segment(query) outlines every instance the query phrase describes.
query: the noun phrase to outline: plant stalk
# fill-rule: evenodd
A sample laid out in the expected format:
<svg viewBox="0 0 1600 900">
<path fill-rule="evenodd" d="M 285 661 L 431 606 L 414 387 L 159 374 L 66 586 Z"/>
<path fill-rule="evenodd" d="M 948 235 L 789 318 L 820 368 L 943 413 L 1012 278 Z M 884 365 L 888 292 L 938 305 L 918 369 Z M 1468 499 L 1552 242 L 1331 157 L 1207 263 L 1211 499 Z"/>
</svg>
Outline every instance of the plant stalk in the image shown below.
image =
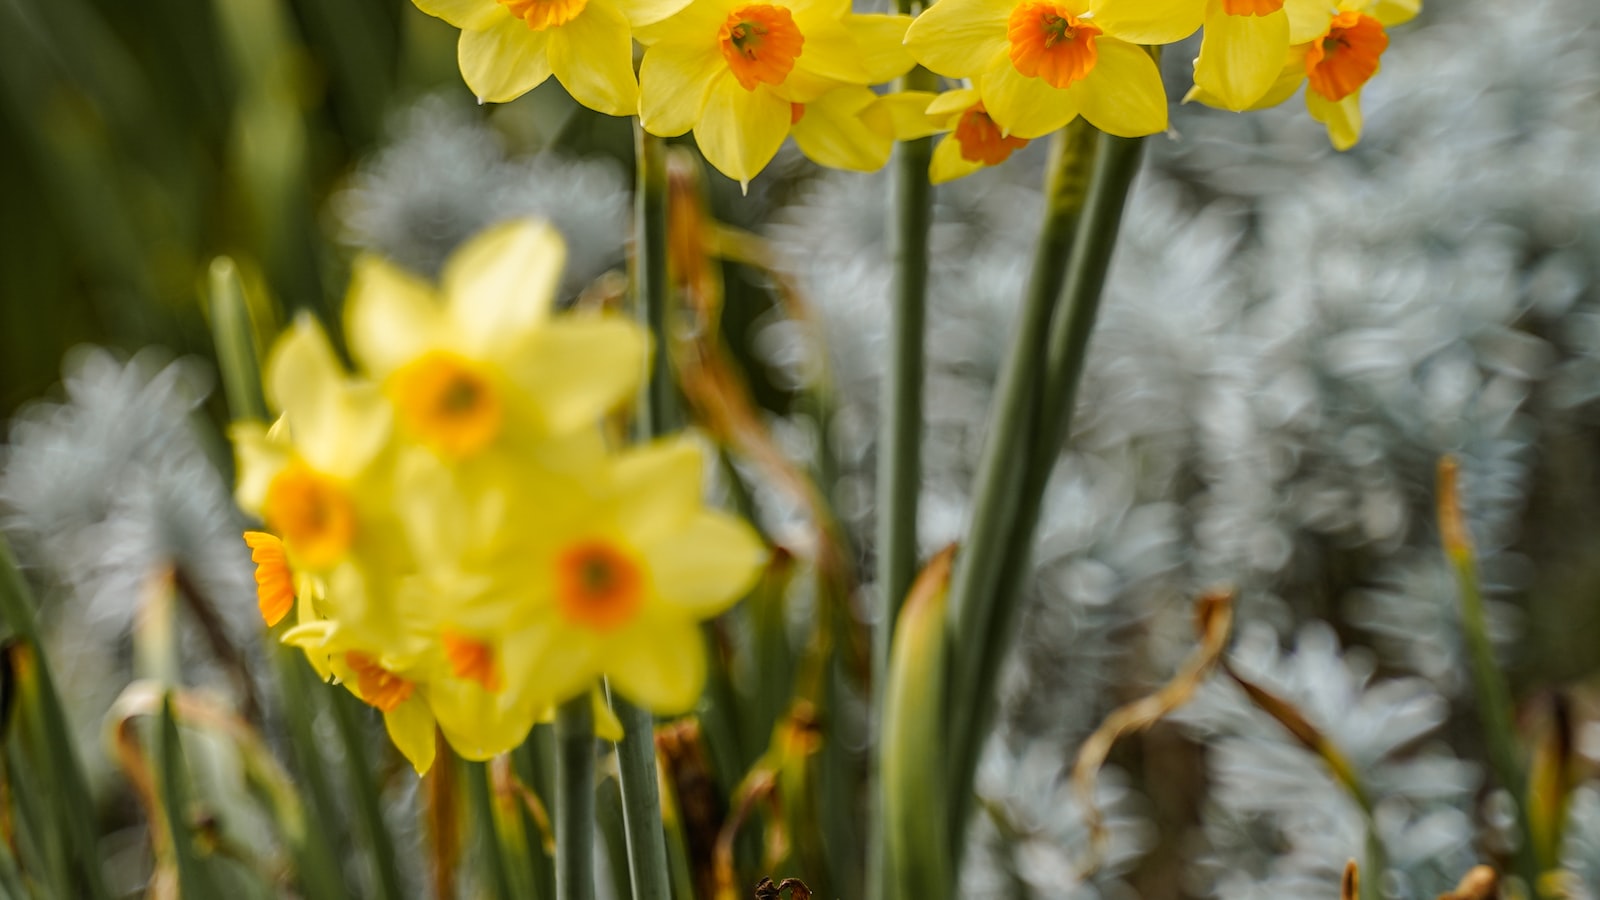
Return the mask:
<svg viewBox="0 0 1600 900">
<path fill-rule="evenodd" d="M 1005 605 L 1015 605 L 1015 599 L 998 594 L 1011 548 L 1032 538 L 1032 521 L 1020 529 L 1017 513 L 1023 501 L 1024 471 L 1042 424 L 1041 391 L 1048 356 L 1046 340 L 1066 277 L 1068 255 L 1074 241 L 1085 196 L 1094 132 L 1080 117 L 1055 136 L 1052 143 L 1048 203 L 1028 287 L 1010 351 L 996 391 L 993 412 L 974 490 L 973 521 L 956 560 L 947 618 L 952 663 L 947 697 L 951 850 L 958 860 L 981 736 L 977 733 L 992 687 L 983 676 L 997 621 L 1010 620 Z"/>
<path fill-rule="evenodd" d="M 592 702 L 589 693 L 585 692 L 561 704 L 556 715 L 557 771 L 555 796 L 556 814 L 556 897 L 560 900 L 594 900 L 594 834 L 596 806 L 595 787 L 595 744 Z"/>
</svg>

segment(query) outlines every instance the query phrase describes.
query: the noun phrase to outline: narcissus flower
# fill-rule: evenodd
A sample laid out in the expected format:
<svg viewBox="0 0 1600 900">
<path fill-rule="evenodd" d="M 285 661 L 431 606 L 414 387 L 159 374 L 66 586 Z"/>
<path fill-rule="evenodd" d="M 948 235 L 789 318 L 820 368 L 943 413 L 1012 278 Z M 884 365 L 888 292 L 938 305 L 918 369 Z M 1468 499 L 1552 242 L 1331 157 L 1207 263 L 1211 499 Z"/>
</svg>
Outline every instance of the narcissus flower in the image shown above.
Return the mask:
<svg viewBox="0 0 1600 900">
<path fill-rule="evenodd" d="M 989 115 L 975 88 L 963 88 L 943 93 L 928 106 L 926 114 L 940 125 L 940 130 L 950 132 L 935 148 L 929 171 L 930 181 L 935 184 L 944 183 L 970 174 L 988 166 L 999 165 L 1028 143 L 1024 138 L 1004 134 Z"/>
<path fill-rule="evenodd" d="M 680 13 L 638 33 L 647 48 L 640 65 L 640 124 L 651 133 L 669 138 L 692 130 L 707 161 L 731 178 L 746 183 L 769 163 L 798 119 L 794 104 L 809 104 L 844 84 L 861 86 L 887 81 L 909 70 L 913 62 L 900 46 L 910 17 L 851 14 L 849 4 L 828 0 L 776 0 L 762 3 L 737 0 L 694 0 Z"/>
<path fill-rule="evenodd" d="M 974 79 L 986 112 L 1005 134 L 1031 139 L 1057 130 L 1079 115 L 1104 132 L 1131 137 L 1163 131 L 1167 125 L 1167 102 L 1157 65 L 1141 44 L 1168 44 L 1192 34 L 1200 25 L 1204 6 L 1195 0 L 939 0 L 915 20 L 906 37 L 907 48 L 925 67 L 948 77 Z"/>
<path fill-rule="evenodd" d="M 677 12 L 688 0 L 414 0 L 421 10 L 462 29 L 457 56 L 464 80 L 482 101 L 509 102 L 543 83 L 552 73 L 578 102 L 603 114 L 631 116 L 637 109 L 638 89 L 632 66 L 631 28 L 656 22 Z"/>
<path fill-rule="evenodd" d="M 487 454 L 519 467 L 532 460 L 554 465 L 558 457 L 599 453 L 597 423 L 636 389 L 645 369 L 649 341 L 636 323 L 614 316 L 550 316 L 566 250 L 559 234 L 546 224 L 520 220 L 492 228 L 470 241 L 448 260 L 438 289 L 373 256 L 358 259 L 346 306 L 347 332 L 353 354 L 392 402 L 399 433 L 454 464 Z"/>
<path fill-rule="evenodd" d="M 819 165 L 854 171 L 874 171 L 886 164 L 896 141 L 925 136 L 936 130 L 923 113 L 934 94 L 924 92 L 903 92 L 881 95 L 864 86 L 848 85 L 831 90 L 811 103 L 792 103 L 792 135 L 800 151 Z"/>
</svg>

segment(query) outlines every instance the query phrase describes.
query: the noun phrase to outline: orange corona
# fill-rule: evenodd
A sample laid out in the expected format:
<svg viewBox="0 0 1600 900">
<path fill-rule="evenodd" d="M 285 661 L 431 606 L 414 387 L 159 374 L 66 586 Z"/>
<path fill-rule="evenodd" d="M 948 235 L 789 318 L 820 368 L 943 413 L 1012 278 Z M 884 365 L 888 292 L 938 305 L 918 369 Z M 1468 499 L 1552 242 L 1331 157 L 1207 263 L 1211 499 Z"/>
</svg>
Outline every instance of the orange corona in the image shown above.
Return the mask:
<svg viewBox="0 0 1600 900">
<path fill-rule="evenodd" d="M 576 18 L 586 8 L 587 0 L 498 0 L 502 5 L 515 16 L 525 21 L 531 30 L 540 31 L 566 24 Z"/>
<path fill-rule="evenodd" d="M 503 417 L 501 397 L 494 383 L 472 363 L 451 353 L 432 350 L 391 374 L 387 387 L 400 418 L 418 439 L 443 455 L 455 459 L 466 458 L 480 451 L 500 434 Z"/>
<path fill-rule="evenodd" d="M 356 676 L 357 691 L 363 701 L 385 713 L 393 711 L 412 695 L 415 686 L 412 682 L 385 669 L 369 656 L 361 652 L 351 651 L 344 654 L 345 662 Z"/>
<path fill-rule="evenodd" d="M 977 103 L 967 109 L 962 115 L 953 132 L 953 137 L 959 144 L 961 157 L 970 162 L 977 162 L 987 166 L 997 165 L 1005 161 L 1015 151 L 1027 145 L 1027 140 L 1013 136 L 1003 134 L 987 113 L 982 103 Z"/>
<path fill-rule="evenodd" d="M 256 564 L 255 579 L 257 586 L 258 605 L 264 621 L 269 627 L 277 625 L 292 609 L 295 597 L 292 574 L 283 545 L 275 536 L 264 532 L 250 531 L 244 533 L 243 538 L 252 551 L 252 561 Z"/>
<path fill-rule="evenodd" d="M 1312 42 L 1308 49 L 1305 62 L 1310 88 L 1328 100 L 1338 102 L 1357 92 L 1379 69 L 1381 56 L 1388 46 L 1388 37 L 1382 24 L 1372 17 L 1347 10 L 1334 18 L 1326 35 Z"/>
<path fill-rule="evenodd" d="M 344 488 L 336 481 L 311 469 L 301 461 L 293 460 L 270 481 L 262 511 L 263 517 L 271 531 L 277 535 L 299 563 L 314 569 L 326 568 L 340 561 L 349 549 L 355 537 L 356 517 L 354 506 Z"/>
<path fill-rule="evenodd" d="M 1056 4 L 1039 2 L 1025 2 L 1012 9 L 1008 23 L 1009 56 L 1018 73 L 1028 77 L 1038 77 L 1055 88 L 1065 88 L 1087 76 L 1093 69 L 1097 61 L 1096 38 L 1102 33 L 1099 28 L 1070 14 Z"/>
<path fill-rule="evenodd" d="M 804 38 L 788 8 L 767 4 L 750 4 L 735 9 L 721 27 L 718 37 L 721 53 L 741 86 L 752 91 L 760 84 L 781 85 L 793 69 L 804 45 Z"/>
<path fill-rule="evenodd" d="M 601 631 L 611 631 L 628 623 L 635 617 L 643 603 L 644 577 L 639 565 L 630 555 L 611 543 L 599 539 L 573 544 L 557 556 L 556 564 L 557 600 L 559 608 L 569 621 Z"/>
<path fill-rule="evenodd" d="M 478 682 L 484 689 L 493 692 L 500 690 L 501 682 L 496 665 L 493 648 L 487 643 L 455 632 L 445 631 L 441 636 L 442 647 L 453 672 L 457 677 Z"/>
</svg>

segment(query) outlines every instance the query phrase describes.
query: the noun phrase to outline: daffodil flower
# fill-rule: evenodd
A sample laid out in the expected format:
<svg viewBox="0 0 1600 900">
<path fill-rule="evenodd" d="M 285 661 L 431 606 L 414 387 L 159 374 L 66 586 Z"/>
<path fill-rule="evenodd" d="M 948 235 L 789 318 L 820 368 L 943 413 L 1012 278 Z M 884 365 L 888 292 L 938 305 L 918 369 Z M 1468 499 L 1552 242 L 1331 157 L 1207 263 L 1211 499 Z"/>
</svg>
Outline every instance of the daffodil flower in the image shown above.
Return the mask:
<svg viewBox="0 0 1600 900">
<path fill-rule="evenodd" d="M 1104 132 L 1129 137 L 1156 133 L 1168 127 L 1167 103 L 1157 64 L 1141 46 L 1171 43 L 1192 34 L 1200 25 L 1204 7 L 1195 0 L 939 0 L 918 17 L 906 34 L 906 46 L 921 64 L 945 77 L 974 79 L 986 111 L 1004 135 L 1032 139 L 1053 132 L 1080 115 Z"/>
<path fill-rule="evenodd" d="M 414 0 L 418 8 L 461 29 L 457 58 L 465 82 L 483 102 L 509 102 L 541 84 L 553 74 L 578 103 L 603 113 L 620 116 L 634 115 L 638 104 L 638 87 L 633 73 L 631 29 L 664 19 L 681 9 L 687 0 Z"/>
<path fill-rule="evenodd" d="M 642 378 L 648 355 L 648 338 L 632 321 L 609 315 L 550 315 L 566 249 L 558 233 L 544 223 L 513 221 L 485 231 L 454 254 L 446 264 L 438 289 L 374 256 L 358 259 L 346 305 L 347 331 L 353 355 L 390 398 L 399 432 L 452 464 L 490 455 L 504 465 L 482 467 L 486 478 L 513 477 L 505 470 L 537 462 L 559 466 L 561 457 L 585 457 L 600 453 L 598 423 L 632 393 Z"/>
<path fill-rule="evenodd" d="M 638 33 L 647 48 L 640 65 L 640 115 L 644 130 L 668 138 L 692 130 L 706 160 L 729 177 L 746 184 L 770 162 L 798 119 L 795 104 L 809 104 L 842 85 L 866 85 L 888 80 L 910 69 L 912 61 L 900 46 L 909 17 L 850 14 L 849 4 L 828 0 L 774 0 L 765 3 L 740 0 L 694 0 L 678 14 Z"/>
<path fill-rule="evenodd" d="M 1017 136 L 1004 134 L 988 113 L 976 88 L 962 88 L 943 93 L 930 103 L 926 111 L 927 116 L 938 124 L 938 130 L 950 132 L 935 148 L 929 170 L 930 181 L 935 184 L 944 183 L 973 173 L 983 168 L 1001 164 L 1016 151 L 1027 145 L 1028 141 Z"/>
</svg>

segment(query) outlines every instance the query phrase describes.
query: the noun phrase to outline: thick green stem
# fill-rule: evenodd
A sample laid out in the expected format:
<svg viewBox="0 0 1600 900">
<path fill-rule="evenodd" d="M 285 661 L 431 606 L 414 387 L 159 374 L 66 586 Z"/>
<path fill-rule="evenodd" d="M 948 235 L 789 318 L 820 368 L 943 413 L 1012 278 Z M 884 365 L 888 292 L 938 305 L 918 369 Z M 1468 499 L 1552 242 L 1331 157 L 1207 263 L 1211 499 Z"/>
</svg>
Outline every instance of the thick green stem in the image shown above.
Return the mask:
<svg viewBox="0 0 1600 900">
<path fill-rule="evenodd" d="M 918 502 L 921 483 L 920 445 L 922 428 L 929 233 L 933 190 L 928 175 L 932 154 L 932 137 L 902 142 L 895 151 L 891 212 L 893 222 L 895 279 L 890 311 L 889 362 L 883 380 L 877 475 L 876 593 L 879 603 L 873 635 L 872 656 L 874 719 L 881 725 L 883 686 L 889 663 L 892 633 L 916 569 Z M 882 810 L 886 798 L 876 795 L 869 832 L 867 879 L 869 897 L 883 897 L 889 892 Z M 899 87 L 904 90 L 928 89 L 931 76 L 919 68 L 908 74 Z M 911 15 L 911 0 L 898 0 L 898 11 Z M 817 428 L 825 433 L 830 423 L 819 419 Z M 878 754 L 871 755 L 875 769 Z"/>
<path fill-rule="evenodd" d="M 560 705 L 556 716 L 557 772 L 555 796 L 556 864 L 556 900 L 594 900 L 594 833 L 596 806 L 595 783 L 595 744 L 592 699 L 586 692 Z"/>
<path fill-rule="evenodd" d="M 997 593 L 1009 549 L 1019 540 L 1016 515 L 1022 492 L 1024 471 L 1041 424 L 1041 385 L 1047 358 L 1046 340 L 1065 278 L 1068 253 L 1073 243 L 1084 198 L 1094 130 L 1079 118 L 1053 139 L 1048 202 L 1028 288 L 1005 369 L 1000 376 L 987 440 L 974 489 L 973 522 L 957 559 L 947 619 L 953 660 L 947 703 L 952 849 L 959 859 L 972 776 L 982 739 L 976 728 L 985 707 L 990 706 L 990 686 L 981 677 L 996 620 L 1006 620 L 1009 614 L 999 607 L 1009 601 Z M 1031 537 L 1031 523 L 1020 539 Z"/>
<path fill-rule="evenodd" d="M 622 740 L 617 743 L 618 763 L 631 886 L 634 900 L 670 900 L 671 884 L 658 784 L 652 715 L 613 693 L 611 697 L 612 707 L 624 729 Z"/>
</svg>

